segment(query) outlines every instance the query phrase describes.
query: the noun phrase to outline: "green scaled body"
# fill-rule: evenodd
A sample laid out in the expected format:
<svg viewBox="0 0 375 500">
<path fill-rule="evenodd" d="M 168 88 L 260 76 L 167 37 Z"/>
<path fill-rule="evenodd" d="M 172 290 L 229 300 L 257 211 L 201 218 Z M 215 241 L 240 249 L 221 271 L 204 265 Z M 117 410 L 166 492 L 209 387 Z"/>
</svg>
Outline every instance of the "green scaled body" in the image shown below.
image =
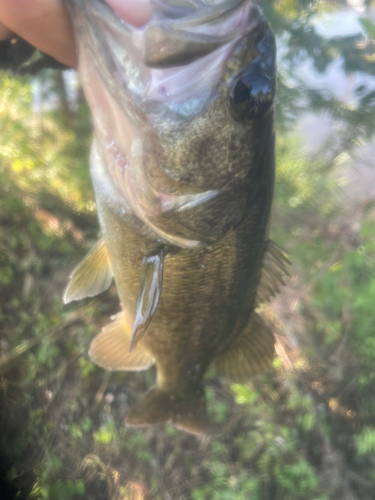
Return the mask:
<svg viewBox="0 0 375 500">
<path fill-rule="evenodd" d="M 129 425 L 149 425 L 169 421 L 188 432 L 201 433 L 208 429 L 202 380 L 208 368 L 213 362 L 219 375 L 235 381 L 243 382 L 269 368 L 274 357 L 274 336 L 254 310 L 276 293 L 287 274 L 288 262 L 280 248 L 267 239 L 274 184 L 274 134 L 273 113 L 275 86 L 275 41 L 261 12 L 248 1 L 226 1 L 206 6 L 200 2 L 155 3 L 153 17 L 142 29 L 129 27 L 102 1 L 67 0 L 77 37 L 81 78 L 93 116 L 96 137 L 91 156 L 91 170 L 103 239 L 74 271 L 64 297 L 66 302 L 99 293 L 107 288 L 114 278 L 123 310 L 93 340 L 90 350 L 92 361 L 109 370 L 143 370 L 155 364 L 157 375 L 155 386 L 130 411 L 126 420 Z"/>
</svg>

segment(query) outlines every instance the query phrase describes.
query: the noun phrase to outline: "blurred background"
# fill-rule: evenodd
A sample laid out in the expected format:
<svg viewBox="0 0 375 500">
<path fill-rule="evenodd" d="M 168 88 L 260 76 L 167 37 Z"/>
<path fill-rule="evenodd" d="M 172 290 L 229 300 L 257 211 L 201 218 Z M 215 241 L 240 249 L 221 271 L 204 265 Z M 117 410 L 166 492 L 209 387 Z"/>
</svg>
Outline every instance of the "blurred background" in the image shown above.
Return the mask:
<svg viewBox="0 0 375 500">
<path fill-rule="evenodd" d="M 278 48 L 278 87 L 276 117 L 277 145 L 277 180 L 270 237 L 286 249 L 293 264 L 290 280 L 279 296 L 263 308 L 263 316 L 276 334 L 278 355 L 271 371 L 247 384 L 229 384 L 217 379 L 213 370 L 206 376 L 205 387 L 211 420 L 221 429 L 213 440 L 186 435 L 169 424 L 142 430 L 126 429 L 123 423 L 128 408 L 151 384 L 155 373 L 107 373 L 90 362 L 87 353 L 91 339 L 119 308 L 115 287 L 98 297 L 63 306 L 62 295 L 71 271 L 98 239 L 99 230 L 88 165 L 91 130 L 90 116 L 74 71 L 45 70 L 36 76 L 16 77 L 6 71 L 0 74 L 0 458 L 1 499 L 102 500 L 373 500 L 375 496 L 375 48 L 375 5 L 370 1 L 263 0 L 260 4 L 276 36 Z"/>
</svg>

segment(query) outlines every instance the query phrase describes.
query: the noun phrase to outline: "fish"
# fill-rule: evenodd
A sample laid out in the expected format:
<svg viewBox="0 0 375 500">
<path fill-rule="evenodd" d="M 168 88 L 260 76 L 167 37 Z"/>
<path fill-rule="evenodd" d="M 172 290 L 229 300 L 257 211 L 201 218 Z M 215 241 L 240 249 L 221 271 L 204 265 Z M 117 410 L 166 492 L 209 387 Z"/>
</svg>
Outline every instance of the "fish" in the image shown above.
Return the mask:
<svg viewBox="0 0 375 500">
<path fill-rule="evenodd" d="M 275 350 L 274 334 L 257 309 L 278 292 L 288 274 L 289 261 L 284 250 L 268 238 L 275 177 L 275 143 L 274 114 L 276 83 L 276 48 L 274 36 L 262 11 L 249 0 L 153 0 L 151 19 L 141 29 L 130 26 L 102 0 L 65 0 L 72 19 L 77 43 L 80 78 L 92 115 L 95 136 L 89 161 L 102 238 L 72 273 L 64 295 L 65 303 L 97 295 L 107 289 L 114 279 L 122 310 L 92 340 L 89 352 L 92 361 L 107 370 L 141 371 L 156 366 L 156 382 L 127 413 L 127 426 L 147 426 L 171 422 L 178 428 L 193 434 L 206 434 L 210 426 L 206 405 L 203 379 L 209 367 L 214 365 L 217 376 L 236 382 L 246 382 L 272 366 Z"/>
</svg>

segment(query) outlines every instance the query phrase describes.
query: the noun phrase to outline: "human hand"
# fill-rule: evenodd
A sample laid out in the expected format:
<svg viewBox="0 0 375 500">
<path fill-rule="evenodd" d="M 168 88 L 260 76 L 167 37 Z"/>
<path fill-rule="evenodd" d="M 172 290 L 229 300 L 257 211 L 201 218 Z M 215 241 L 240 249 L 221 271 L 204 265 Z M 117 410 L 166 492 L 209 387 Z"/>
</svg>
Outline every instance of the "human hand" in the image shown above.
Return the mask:
<svg viewBox="0 0 375 500">
<path fill-rule="evenodd" d="M 0 40 L 6 40 L 15 33 L 40 50 L 68 66 L 75 67 L 77 62 L 72 27 L 63 0 L 0 0 Z M 146 23 L 151 15 L 151 6 L 149 0 L 106 0 L 119 16 L 132 25 L 139 27 Z"/>
</svg>

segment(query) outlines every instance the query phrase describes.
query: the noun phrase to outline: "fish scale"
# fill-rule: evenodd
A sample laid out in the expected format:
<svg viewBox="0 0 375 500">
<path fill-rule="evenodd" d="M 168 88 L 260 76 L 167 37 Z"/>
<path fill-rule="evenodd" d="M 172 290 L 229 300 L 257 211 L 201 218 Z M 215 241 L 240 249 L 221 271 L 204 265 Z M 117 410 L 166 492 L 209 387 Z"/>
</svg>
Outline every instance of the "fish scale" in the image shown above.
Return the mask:
<svg viewBox="0 0 375 500">
<path fill-rule="evenodd" d="M 274 354 L 274 336 L 254 309 L 277 292 L 288 272 L 288 262 L 281 248 L 267 240 L 273 193 L 275 164 L 274 153 L 275 42 L 260 9 L 247 0 L 215 2 L 187 0 L 153 2 L 154 12 L 149 22 L 142 28 L 130 27 L 101 0 L 66 0 L 76 32 L 81 79 L 93 116 L 95 138 L 91 158 L 91 171 L 103 239 L 72 273 L 64 298 L 66 302 L 105 291 L 114 276 L 122 310 L 93 340 L 90 349 L 91 360 L 108 370 L 142 370 L 156 365 L 156 383 L 127 414 L 127 425 L 143 426 L 171 421 L 179 428 L 192 433 L 209 433 L 210 424 L 206 415 L 203 382 L 206 369 L 213 363 L 218 375 L 234 381 L 244 381 L 270 367 Z"/>
</svg>

